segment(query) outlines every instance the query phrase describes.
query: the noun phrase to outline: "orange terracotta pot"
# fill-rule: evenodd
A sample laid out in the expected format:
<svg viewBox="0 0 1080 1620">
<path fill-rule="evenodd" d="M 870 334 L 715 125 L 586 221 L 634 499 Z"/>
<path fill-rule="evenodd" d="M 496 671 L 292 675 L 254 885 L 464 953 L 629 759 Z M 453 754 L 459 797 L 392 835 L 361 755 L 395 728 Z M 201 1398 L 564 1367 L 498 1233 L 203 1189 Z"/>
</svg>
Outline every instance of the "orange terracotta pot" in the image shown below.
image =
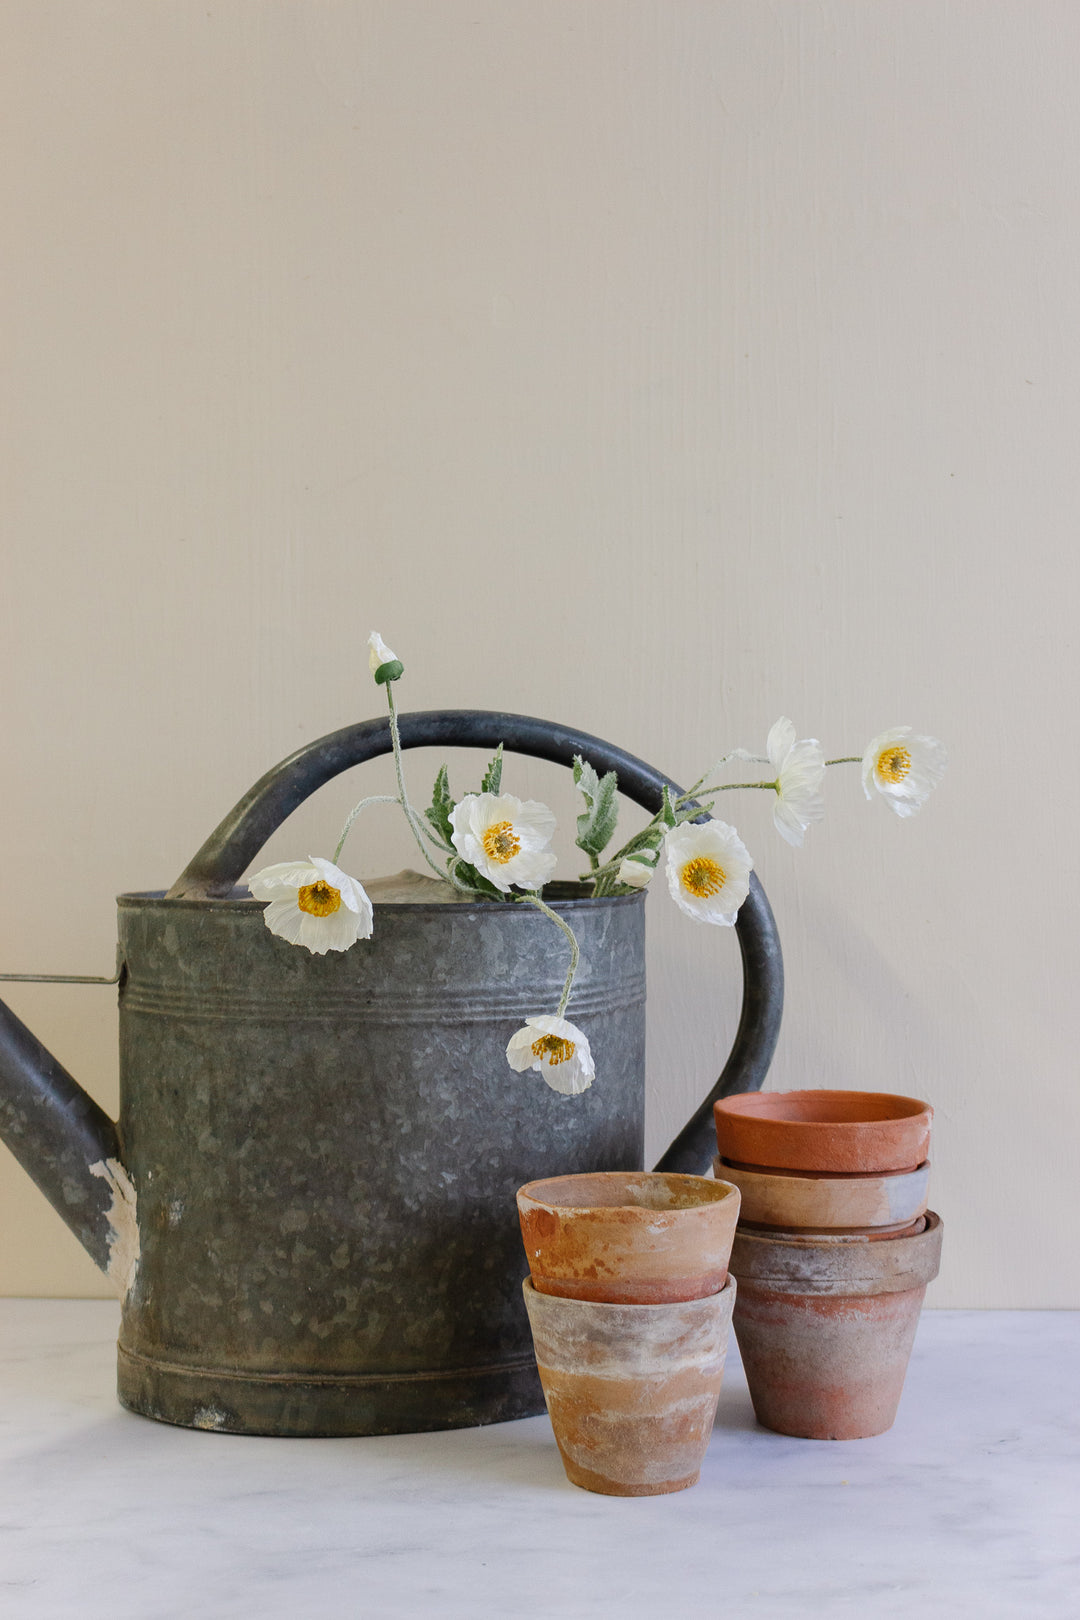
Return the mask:
<svg viewBox="0 0 1080 1620">
<path fill-rule="evenodd" d="M 741 1195 L 730 1183 L 690 1175 L 656 1172 L 604 1172 L 563 1176 L 527 1184 L 516 1194 L 521 1228 L 534 1286 L 543 1294 L 608 1303 L 655 1304 L 704 1298 L 724 1288 Z"/>
<path fill-rule="evenodd" d="M 797 1170 L 833 1174 L 872 1174 L 916 1170 L 927 1159 L 933 1110 L 925 1101 L 883 1093 L 822 1090 L 805 1090 L 782 1093 L 745 1093 L 722 1099 L 713 1106 L 720 1156 L 746 1168 Z"/>
<path fill-rule="evenodd" d="M 713 1427 L 722 1380 L 736 1283 L 731 1277 L 722 1291 L 708 1298 L 657 1305 L 615 1305 L 539 1293 L 528 1278 L 523 1285 L 539 1373 L 556 1440 L 569 1482 L 589 1491 L 620 1496 L 660 1495 L 688 1488 L 697 1481 Z"/>
<path fill-rule="evenodd" d="M 928 1198 L 929 1160 L 914 1171 L 876 1175 L 834 1176 L 784 1171 L 753 1170 L 730 1165 L 718 1155 L 713 1164 L 714 1175 L 737 1186 L 741 1192 L 740 1224 L 793 1231 L 900 1232 L 925 1213 Z"/>
<path fill-rule="evenodd" d="M 874 1242 L 842 1243 L 738 1232 L 731 1259 L 740 1279 L 735 1328 L 755 1412 L 762 1426 L 789 1435 L 815 1439 L 856 1439 L 885 1432 L 894 1422 L 926 1287 L 939 1270 L 942 1229 L 940 1218 L 930 1211 L 921 1234 Z"/>
</svg>

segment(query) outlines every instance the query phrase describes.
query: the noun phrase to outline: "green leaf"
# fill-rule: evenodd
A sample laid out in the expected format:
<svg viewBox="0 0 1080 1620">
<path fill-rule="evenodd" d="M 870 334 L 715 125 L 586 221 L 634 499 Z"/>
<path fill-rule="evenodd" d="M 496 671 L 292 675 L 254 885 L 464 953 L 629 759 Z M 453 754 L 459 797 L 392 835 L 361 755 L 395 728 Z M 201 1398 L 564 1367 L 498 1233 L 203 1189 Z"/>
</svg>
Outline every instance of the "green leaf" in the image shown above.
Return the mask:
<svg viewBox="0 0 1080 1620">
<path fill-rule="evenodd" d="M 574 756 L 573 769 L 575 783 L 586 801 L 586 809 L 577 819 L 577 845 L 588 854 L 599 856 L 614 834 L 618 816 L 617 793 L 617 775 L 613 770 L 600 779 L 594 768 L 580 756 Z"/>
<path fill-rule="evenodd" d="M 504 900 L 509 898 L 487 879 L 480 874 L 476 868 L 463 860 L 459 859 L 454 862 L 454 871 L 459 880 L 469 888 L 493 899 Z"/>
<path fill-rule="evenodd" d="M 452 847 L 453 826 L 449 815 L 455 807 L 455 802 L 450 794 L 447 768 L 444 764 L 440 769 L 434 782 L 431 805 L 424 811 L 425 818 L 447 845 Z"/>
<path fill-rule="evenodd" d="M 659 851 L 667 830 L 663 825 L 652 824 L 629 840 L 620 852 L 623 858 L 642 851 L 647 851 L 654 854 Z"/>
<path fill-rule="evenodd" d="M 489 765 L 484 775 L 481 786 L 481 792 L 497 795 L 500 791 L 503 761 L 503 745 L 500 741 L 496 752 Z"/>
<path fill-rule="evenodd" d="M 660 813 L 665 827 L 669 829 L 675 827 L 679 821 L 669 788 L 666 784 L 663 788 L 663 799 Z"/>
<path fill-rule="evenodd" d="M 379 665 L 374 674 L 374 678 L 377 684 L 388 684 L 396 681 L 403 675 L 404 667 L 401 661 L 395 659 Z"/>
</svg>

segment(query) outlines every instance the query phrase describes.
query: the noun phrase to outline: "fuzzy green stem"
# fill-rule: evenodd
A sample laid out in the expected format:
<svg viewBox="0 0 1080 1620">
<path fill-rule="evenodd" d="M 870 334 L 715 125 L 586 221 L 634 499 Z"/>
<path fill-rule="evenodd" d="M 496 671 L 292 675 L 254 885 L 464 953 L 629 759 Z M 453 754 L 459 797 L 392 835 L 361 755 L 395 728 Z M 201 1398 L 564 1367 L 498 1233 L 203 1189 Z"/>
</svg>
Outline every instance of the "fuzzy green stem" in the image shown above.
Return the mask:
<svg viewBox="0 0 1080 1620">
<path fill-rule="evenodd" d="M 563 990 L 555 1017 L 563 1018 L 569 1000 L 580 959 L 580 950 L 576 937 L 568 924 L 560 917 L 533 892 L 514 897 L 518 901 L 530 904 L 540 911 L 560 928 L 569 941 L 571 949 L 571 959 Z"/>
<path fill-rule="evenodd" d="M 683 800 L 691 798 L 703 789 L 703 784 L 712 776 L 726 765 L 737 759 L 747 762 L 758 763 L 769 763 L 767 756 L 756 756 L 741 748 L 736 748 L 715 762 L 706 773 L 699 777 L 688 792 L 680 797 Z"/>
<path fill-rule="evenodd" d="M 448 869 L 441 869 L 432 858 L 425 844 L 423 830 L 407 796 L 404 779 L 401 748 L 392 682 L 385 682 L 388 703 L 391 738 L 399 793 L 399 800 L 418 847 L 426 862 L 439 879 L 443 881 L 449 880 L 458 888 L 464 887 Z"/>
<path fill-rule="evenodd" d="M 337 862 L 352 826 L 359 815 L 368 805 L 376 803 L 400 803 L 399 799 L 395 796 L 389 795 L 374 795 L 361 800 L 350 812 L 345 822 L 332 858 L 333 864 Z"/>
<path fill-rule="evenodd" d="M 846 763 L 854 763 L 861 764 L 862 760 L 861 756 L 846 756 L 825 761 L 826 766 L 836 765 Z"/>
<path fill-rule="evenodd" d="M 768 789 L 779 792 L 779 784 L 777 779 L 769 781 L 743 782 L 717 785 L 699 790 L 706 795 L 730 790 L 743 789 Z M 685 799 L 691 796 L 687 795 L 677 801 L 677 806 L 681 806 Z"/>
</svg>

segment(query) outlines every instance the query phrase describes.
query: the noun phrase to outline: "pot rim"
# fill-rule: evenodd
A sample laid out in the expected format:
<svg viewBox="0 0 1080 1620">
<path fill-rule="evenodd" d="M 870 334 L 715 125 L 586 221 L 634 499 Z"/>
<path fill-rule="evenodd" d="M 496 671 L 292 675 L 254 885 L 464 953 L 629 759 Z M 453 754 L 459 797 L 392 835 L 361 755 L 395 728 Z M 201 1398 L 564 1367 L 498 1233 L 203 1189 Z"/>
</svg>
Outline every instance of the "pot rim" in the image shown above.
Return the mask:
<svg viewBox="0 0 1080 1620">
<path fill-rule="evenodd" d="M 738 1286 L 737 1278 L 730 1271 L 722 1288 L 711 1294 L 692 1299 L 652 1303 L 628 1303 L 595 1301 L 545 1293 L 535 1287 L 531 1275 L 525 1277 L 522 1286 L 527 1300 L 540 1301 L 539 1309 L 578 1315 L 583 1324 L 590 1316 L 597 1325 L 606 1317 L 612 1321 L 621 1313 L 631 1313 L 627 1320 L 645 1324 L 651 1319 L 655 1322 L 665 1314 L 695 1312 L 706 1318 L 712 1313 L 722 1313 L 727 1306 L 734 1304 Z"/>
<path fill-rule="evenodd" d="M 733 1195 L 741 1202 L 739 1190 L 733 1183 L 680 1172 L 628 1171 L 586 1171 L 539 1179 L 523 1185 L 516 1193 L 517 1203 L 551 1211 L 560 1219 L 589 1218 L 604 1219 L 614 1211 L 630 1210 L 651 1218 L 685 1216 L 724 1203 Z M 540 1190 L 576 1182 L 604 1182 L 646 1185 L 686 1184 L 686 1190 L 695 1194 L 690 1202 L 676 1204 L 655 1204 L 636 1201 L 568 1203 L 541 1194 Z"/>
<path fill-rule="evenodd" d="M 854 1134 L 867 1128 L 893 1125 L 901 1127 L 925 1114 L 933 1118 L 933 1106 L 924 1100 L 891 1093 L 833 1089 L 806 1088 L 784 1092 L 759 1092 L 741 1093 L 717 1101 L 714 1105 L 715 1117 L 780 1130 L 794 1128 L 816 1132 L 821 1130 L 838 1131 Z M 777 1099 L 805 1099 L 824 1100 L 873 1098 L 883 1103 L 904 1105 L 888 1113 L 857 1119 L 848 1118 L 835 1120 L 804 1118 L 798 1114 L 770 1113 L 768 1109 L 776 1106 Z"/>
<path fill-rule="evenodd" d="M 751 1165 L 725 1159 L 718 1153 L 713 1160 L 713 1170 L 717 1180 L 727 1179 L 717 1172 L 734 1170 L 743 1180 L 769 1182 L 776 1180 L 786 1183 L 801 1182 L 810 1187 L 817 1188 L 824 1184 L 836 1183 L 845 1186 L 864 1186 L 877 1181 L 894 1185 L 905 1179 L 912 1181 L 928 1175 L 933 1165 L 929 1158 L 913 1168 L 883 1171 L 835 1172 L 813 1172 L 805 1170 Z"/>
<path fill-rule="evenodd" d="M 944 1223 L 936 1213 L 927 1209 L 925 1229 L 916 1233 L 840 1243 L 819 1240 L 819 1235 L 802 1234 L 795 1236 L 739 1230 L 735 1236 L 731 1264 L 743 1289 L 768 1294 L 795 1296 L 837 1296 L 856 1297 L 904 1291 L 925 1286 L 938 1275 Z"/>
<path fill-rule="evenodd" d="M 816 1185 L 821 1183 L 854 1184 L 877 1182 L 894 1182 L 928 1174 L 933 1165 L 929 1157 L 914 1167 L 876 1171 L 815 1171 L 807 1169 L 757 1165 L 733 1160 L 718 1154 L 714 1157 L 713 1170 L 718 1179 L 728 1179 L 717 1172 L 733 1170 L 744 1179 L 755 1178 L 766 1180 L 802 1181 L 808 1185 Z"/>
</svg>

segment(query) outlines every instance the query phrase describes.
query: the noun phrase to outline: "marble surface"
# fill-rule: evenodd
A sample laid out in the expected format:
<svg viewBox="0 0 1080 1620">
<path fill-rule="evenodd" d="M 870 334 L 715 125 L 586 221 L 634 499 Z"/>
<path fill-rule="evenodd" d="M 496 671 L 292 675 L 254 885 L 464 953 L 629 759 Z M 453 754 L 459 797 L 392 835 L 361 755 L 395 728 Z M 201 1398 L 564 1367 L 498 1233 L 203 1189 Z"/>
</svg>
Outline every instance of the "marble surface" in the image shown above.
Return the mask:
<svg viewBox="0 0 1080 1620">
<path fill-rule="evenodd" d="M 351 1440 L 281 1441 L 174 1430 L 124 1413 L 113 1399 L 115 1308 L 104 1302 L 6 1300 L 0 1304 L 0 1613 L 5 1620 L 274 1620 L 278 1617 L 379 1620 L 415 1615 L 447 1620 L 640 1620 L 646 1617 L 917 1617 L 921 1620 L 1073 1620 L 1080 1615 L 1080 1424 L 1075 1385 L 1080 1362 L 1080 1313 L 925 1312 L 896 1426 L 889 1434 L 863 1442 L 819 1443 L 782 1438 L 756 1427 L 736 1354 L 730 1360 L 716 1428 L 699 1486 L 675 1496 L 626 1500 L 589 1495 L 566 1483 L 546 1418 L 436 1435 Z"/>
</svg>

